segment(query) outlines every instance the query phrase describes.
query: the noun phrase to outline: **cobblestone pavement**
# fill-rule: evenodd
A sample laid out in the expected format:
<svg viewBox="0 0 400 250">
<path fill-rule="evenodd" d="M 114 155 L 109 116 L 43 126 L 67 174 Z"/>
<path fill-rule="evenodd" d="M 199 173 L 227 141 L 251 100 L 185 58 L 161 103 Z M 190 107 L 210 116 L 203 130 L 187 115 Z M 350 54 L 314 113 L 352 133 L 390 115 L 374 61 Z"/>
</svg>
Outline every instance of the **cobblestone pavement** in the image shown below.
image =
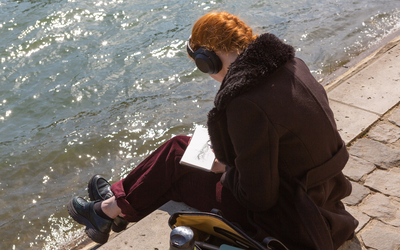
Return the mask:
<svg viewBox="0 0 400 250">
<path fill-rule="evenodd" d="M 352 195 L 343 200 L 348 211 L 359 221 L 359 225 L 356 231 L 356 237 L 352 240 L 345 243 L 339 250 L 351 250 L 366 249 L 389 250 L 400 249 L 400 140 L 400 106 L 397 105 L 370 128 L 366 134 L 353 142 L 349 147 L 350 158 L 343 171 L 352 184 L 353 188 Z"/>
</svg>

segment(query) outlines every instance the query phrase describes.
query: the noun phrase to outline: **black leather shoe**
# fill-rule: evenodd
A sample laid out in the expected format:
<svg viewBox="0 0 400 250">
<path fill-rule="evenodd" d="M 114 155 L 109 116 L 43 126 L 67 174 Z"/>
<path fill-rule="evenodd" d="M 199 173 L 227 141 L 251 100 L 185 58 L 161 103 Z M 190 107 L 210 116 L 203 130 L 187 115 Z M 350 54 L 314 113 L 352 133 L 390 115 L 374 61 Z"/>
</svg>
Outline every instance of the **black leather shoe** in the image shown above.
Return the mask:
<svg viewBox="0 0 400 250">
<path fill-rule="evenodd" d="M 90 202 L 86 201 L 83 197 L 75 197 L 68 203 L 67 208 L 70 215 L 75 221 L 86 226 L 85 232 L 92 240 L 98 243 L 103 244 L 108 241 L 109 235 L 111 228 L 112 223 L 113 225 L 113 220 L 104 219 L 95 213 L 94 208 L 94 201 Z"/>
<path fill-rule="evenodd" d="M 99 200 L 105 200 L 112 197 L 114 195 L 111 190 L 111 185 L 105 178 L 100 175 L 96 175 L 92 176 L 88 183 L 88 192 L 90 200 L 94 201 Z"/>
<path fill-rule="evenodd" d="M 94 201 L 99 200 L 105 200 L 113 196 L 115 196 L 114 195 L 111 190 L 111 185 L 105 178 L 100 175 L 95 175 L 93 176 L 92 176 L 88 183 L 88 192 L 90 200 Z M 114 220 L 114 222 L 112 226 L 112 230 L 115 232 L 120 232 L 126 229 L 128 223 L 126 220 L 119 216 L 117 216 Z"/>
</svg>

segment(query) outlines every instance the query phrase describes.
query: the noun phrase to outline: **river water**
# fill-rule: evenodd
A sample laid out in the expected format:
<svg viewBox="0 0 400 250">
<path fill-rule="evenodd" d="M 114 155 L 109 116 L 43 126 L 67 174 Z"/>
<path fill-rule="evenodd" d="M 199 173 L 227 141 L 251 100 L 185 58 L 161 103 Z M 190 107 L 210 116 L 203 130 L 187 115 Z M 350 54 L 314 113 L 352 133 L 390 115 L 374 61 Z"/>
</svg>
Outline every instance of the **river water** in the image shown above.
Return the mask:
<svg viewBox="0 0 400 250">
<path fill-rule="evenodd" d="M 82 235 L 83 227 L 69 219 L 66 204 L 75 195 L 87 197 L 86 183 L 93 174 L 101 174 L 113 182 L 124 176 L 159 145 L 177 134 L 191 134 L 195 125 L 205 125 L 207 112 L 213 106 L 213 98 L 220 85 L 197 70 L 185 53 L 185 42 L 190 33 L 192 25 L 199 17 L 211 11 L 227 11 L 238 15 L 258 33 L 271 32 L 295 47 L 298 56 L 307 63 L 315 77 L 323 84 L 325 77 L 400 28 L 399 0 L 328 0 L 266 1 L 258 0 L 238 1 L 217 0 L 211 1 L 173 0 L 103 0 L 1 0 L 0 6 L 0 249 L 64 249 L 68 243 Z"/>
</svg>

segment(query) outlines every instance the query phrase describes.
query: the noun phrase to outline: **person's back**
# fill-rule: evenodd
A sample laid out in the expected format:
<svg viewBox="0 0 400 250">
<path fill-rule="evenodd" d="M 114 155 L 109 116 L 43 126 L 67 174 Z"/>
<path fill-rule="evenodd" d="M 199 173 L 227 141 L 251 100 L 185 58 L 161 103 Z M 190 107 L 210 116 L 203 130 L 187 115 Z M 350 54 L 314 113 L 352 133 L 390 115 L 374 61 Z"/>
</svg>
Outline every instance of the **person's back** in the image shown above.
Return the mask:
<svg viewBox="0 0 400 250">
<path fill-rule="evenodd" d="M 315 247 L 309 237 L 308 229 L 301 217 L 316 205 L 324 217 L 319 216 L 319 228 L 313 232 L 321 230 L 332 233 L 333 242 L 335 249 L 352 235 L 357 224 L 353 217 L 345 211 L 340 200 L 351 193 L 351 185 L 340 172 L 348 158 L 348 154 L 337 130 L 324 88 L 316 81 L 302 60 L 286 55 L 285 51 L 271 51 L 271 44 L 276 43 L 285 50 L 290 51 L 281 41 L 271 34 L 265 34 L 256 39 L 245 52 L 249 54 L 257 48 L 257 57 L 239 56 L 230 69 L 216 98 L 217 113 L 212 115 L 209 125 L 211 131 L 220 126 L 217 133 L 223 133 L 224 129 L 213 120 L 216 116 L 219 124 L 226 124 L 227 132 L 216 140 L 217 154 L 218 159 L 224 159 L 230 168 L 222 179 L 224 185 L 233 191 L 243 206 L 247 207 L 254 223 L 266 231 L 259 236 L 272 235 L 295 249 L 311 249 Z M 292 179 L 303 180 L 310 171 L 307 182 L 313 184 L 305 188 L 312 202 L 296 197 L 298 186 Z M 280 56 L 287 57 L 287 61 L 279 65 L 271 63 L 271 58 L 275 59 Z M 316 167 L 320 170 L 312 172 Z M 321 168 L 324 173 L 320 174 Z"/>
<path fill-rule="evenodd" d="M 271 123 L 272 129 L 279 135 L 279 146 L 278 166 L 282 175 L 289 175 L 301 180 L 305 177 L 307 172 L 331 160 L 344 145 L 336 127 L 333 114 L 329 106 L 327 97 L 323 88 L 313 77 L 309 72 L 304 62 L 296 58 L 280 69 L 263 84 L 249 93 L 252 101 L 260 103 Z M 335 177 L 307 190 L 308 195 L 317 206 L 326 221 L 336 249 L 347 239 L 352 236 L 357 223 L 351 215 L 346 212 L 340 200 L 351 194 L 351 185 L 342 174 L 333 169 L 326 169 L 327 174 L 331 171 L 330 176 Z M 301 241 L 306 239 L 299 228 L 297 232 L 289 236 L 290 240 L 299 247 Z M 293 216 L 293 212 L 281 216 L 277 211 L 276 217 L 280 223 Z M 343 168 L 348 156 L 344 150 L 342 154 L 337 156 Z M 291 193 L 279 196 L 283 199 L 292 200 Z M 290 218 L 287 222 L 288 228 L 295 229 Z M 278 205 L 274 210 L 282 211 L 282 205 Z M 312 181 L 319 181 L 320 176 L 316 176 Z M 245 94 L 242 98 L 247 98 Z M 288 230 L 283 230 L 285 234 Z M 295 216 L 303 216 L 298 214 Z"/>
</svg>

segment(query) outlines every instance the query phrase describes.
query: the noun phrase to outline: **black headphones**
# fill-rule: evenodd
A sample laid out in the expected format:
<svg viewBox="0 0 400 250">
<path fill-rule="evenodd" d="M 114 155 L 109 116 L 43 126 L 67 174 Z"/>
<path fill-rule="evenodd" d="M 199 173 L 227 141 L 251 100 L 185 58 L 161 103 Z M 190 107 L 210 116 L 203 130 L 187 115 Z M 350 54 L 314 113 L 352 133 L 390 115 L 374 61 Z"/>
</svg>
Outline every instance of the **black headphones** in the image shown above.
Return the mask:
<svg viewBox="0 0 400 250">
<path fill-rule="evenodd" d="M 207 50 L 206 48 L 202 47 L 193 52 L 193 50 L 190 46 L 191 36 L 190 36 L 187 42 L 187 52 L 191 58 L 195 61 L 197 68 L 201 71 L 205 73 L 212 74 L 217 74 L 222 68 L 222 63 L 220 59 L 216 54 L 214 51 Z"/>
</svg>

